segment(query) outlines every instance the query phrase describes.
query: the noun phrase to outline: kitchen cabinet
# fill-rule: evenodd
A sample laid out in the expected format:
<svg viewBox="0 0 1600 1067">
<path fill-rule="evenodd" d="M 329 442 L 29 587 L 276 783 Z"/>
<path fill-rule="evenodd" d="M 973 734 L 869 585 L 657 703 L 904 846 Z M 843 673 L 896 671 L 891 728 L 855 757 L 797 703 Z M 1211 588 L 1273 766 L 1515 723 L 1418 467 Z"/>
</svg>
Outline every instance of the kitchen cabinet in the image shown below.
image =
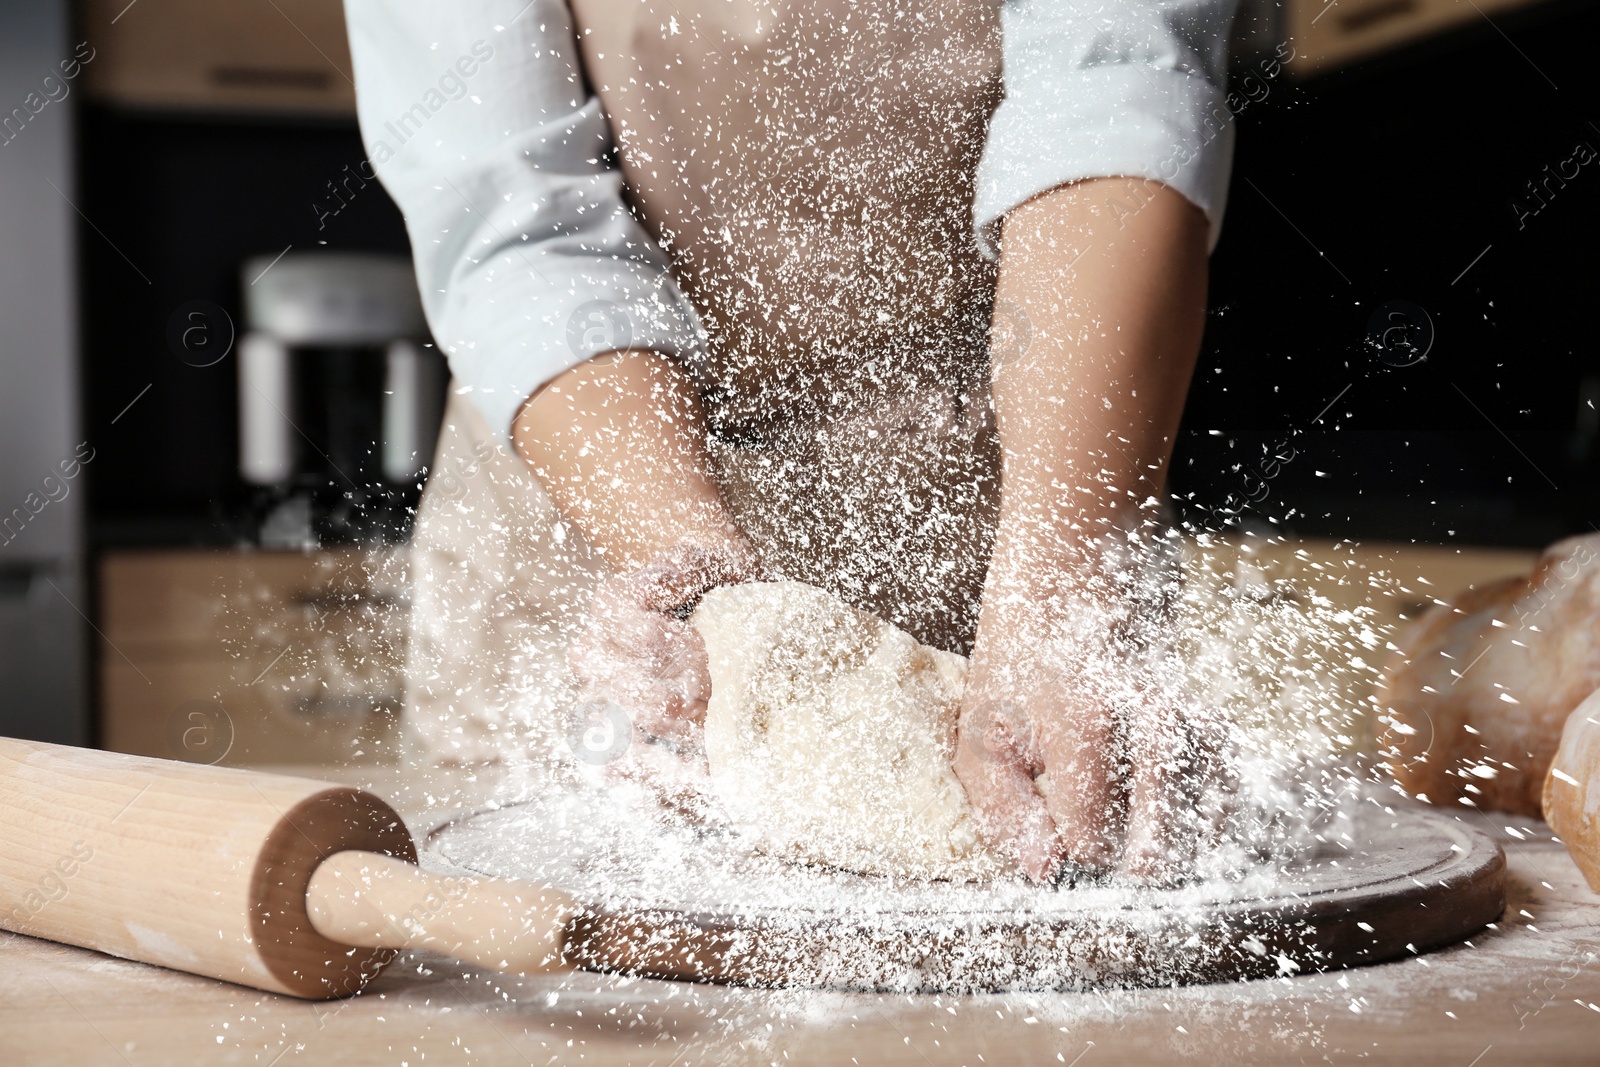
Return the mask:
<svg viewBox="0 0 1600 1067">
<path fill-rule="evenodd" d="M 85 0 L 82 11 L 83 32 L 96 53 L 84 67 L 88 92 L 95 101 L 144 108 L 238 112 L 272 112 L 353 116 L 355 96 L 348 43 L 340 0 L 134 0 Z"/>
<path fill-rule="evenodd" d="M 135 754 L 246 765 L 285 762 L 333 764 L 398 762 L 404 690 L 407 599 L 404 549 L 344 549 L 306 553 L 265 551 L 121 550 L 102 555 L 99 572 L 99 722 L 101 747 Z M 1530 570 L 1534 552 L 1373 543 L 1364 546 L 1321 540 L 1271 542 L 1260 538 L 1211 538 L 1203 552 L 1190 545 L 1185 566 L 1187 589 L 1267 604 L 1283 600 L 1294 607 L 1275 624 L 1313 638 L 1291 653 L 1282 641 L 1272 661 L 1321 678 L 1322 701 L 1297 713 L 1277 705 L 1275 684 L 1267 684 L 1249 718 L 1287 717 L 1270 729 L 1293 729 L 1296 714 L 1314 714 L 1345 725 L 1345 748 L 1370 749 L 1377 728 L 1366 711 L 1375 666 L 1386 657 L 1381 644 L 1354 640 L 1365 629 L 1387 641 L 1433 601 L 1477 584 Z M 1216 623 L 1224 617 L 1202 607 L 1200 618 Z M 1218 632 L 1212 641 L 1237 640 Z"/>
<path fill-rule="evenodd" d="M 310 763 L 383 762 L 395 760 L 405 652 L 404 554 L 395 550 L 343 549 L 309 552 L 160 550 L 110 552 L 101 557 L 99 575 L 99 722 L 101 747 L 131 753 L 212 763 L 253 764 L 291 760 Z"/>
</svg>

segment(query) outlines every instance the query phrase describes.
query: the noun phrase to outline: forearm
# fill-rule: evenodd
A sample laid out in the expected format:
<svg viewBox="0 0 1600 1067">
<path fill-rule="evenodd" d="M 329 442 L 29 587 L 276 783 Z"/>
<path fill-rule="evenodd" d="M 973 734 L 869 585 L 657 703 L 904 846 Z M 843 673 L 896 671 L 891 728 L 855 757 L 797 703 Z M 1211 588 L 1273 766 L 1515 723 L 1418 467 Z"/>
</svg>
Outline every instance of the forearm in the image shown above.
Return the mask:
<svg viewBox="0 0 1600 1067">
<path fill-rule="evenodd" d="M 1004 219 L 997 299 L 1025 317 L 1030 337 L 1025 351 L 993 368 L 993 393 L 1002 451 L 1002 506 L 991 579 L 1033 586 L 1085 574 L 1098 564 L 1097 537 L 1125 524 L 1143 501 L 1159 497 L 1199 346 L 1206 295 L 1206 219 L 1200 210 L 1168 188 L 1130 179 L 1097 179 L 1059 188 L 1013 210 Z M 1104 206 L 1113 198 L 1135 211 L 1113 215 Z"/>
<path fill-rule="evenodd" d="M 1007 213 L 1002 234 L 999 291 L 1003 314 L 1025 316 L 1031 335 L 1027 350 L 993 367 L 993 392 L 1002 449 L 1002 510 L 964 702 L 961 733 L 985 736 L 1001 724 L 998 758 L 968 743 L 958 748 L 956 770 L 980 814 L 984 834 L 1011 850 L 1030 877 L 1049 879 L 1068 859 L 1096 870 L 1114 869 L 1140 882 L 1165 882 L 1186 872 L 1205 829 L 1199 784 L 1211 778 L 1203 735 L 1167 686 L 1160 642 L 1161 613 L 1124 610 L 1144 599 L 1140 591 L 1106 586 L 1109 540 L 1152 517 L 1142 505 L 1159 498 L 1204 322 L 1206 221 L 1201 211 L 1175 192 L 1141 182 L 1109 178 L 1060 187 Z M 1104 207 L 1112 198 L 1136 210 L 1113 214 Z M 1035 778 L 1041 774 L 1050 787 L 1041 799 Z M 1130 578 L 1160 576 L 1134 566 Z"/>
<path fill-rule="evenodd" d="M 655 352 L 632 351 L 597 356 L 562 373 L 526 402 L 512 427 L 514 446 L 540 479 L 556 506 L 618 570 L 634 570 L 681 545 L 695 545 L 720 556 L 754 557 L 721 498 L 704 442 L 704 419 L 696 392 L 681 370 Z"/>
</svg>

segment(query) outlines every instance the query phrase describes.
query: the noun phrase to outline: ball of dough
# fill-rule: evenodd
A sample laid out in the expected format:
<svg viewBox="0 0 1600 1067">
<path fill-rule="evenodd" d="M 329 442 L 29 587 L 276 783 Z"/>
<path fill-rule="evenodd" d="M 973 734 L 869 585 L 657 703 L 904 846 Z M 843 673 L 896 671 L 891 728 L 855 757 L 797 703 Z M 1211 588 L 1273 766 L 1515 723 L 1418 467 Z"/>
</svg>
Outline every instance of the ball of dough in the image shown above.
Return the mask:
<svg viewBox="0 0 1600 1067">
<path fill-rule="evenodd" d="M 965 791 L 952 769 L 967 662 L 963 657 L 921 645 L 908 634 L 871 614 L 856 610 L 820 589 L 795 581 L 724 586 L 705 595 L 691 621 L 706 642 L 712 687 L 704 731 L 712 788 L 730 819 L 758 850 L 792 860 L 890 876 L 976 881 L 1009 868 L 980 841 Z"/>
<path fill-rule="evenodd" d="M 1479 807 L 1539 816 L 1544 781 L 1568 714 L 1600 684 L 1600 536 L 1592 535 L 1562 541 L 1545 550 L 1530 576 L 1507 579 L 1461 593 L 1447 606 L 1433 606 L 1398 640 L 1398 650 L 1385 669 L 1376 693 L 1390 720 L 1380 741 L 1391 773 L 1404 789 L 1438 803 L 1454 803 L 1467 796 Z"/>
</svg>

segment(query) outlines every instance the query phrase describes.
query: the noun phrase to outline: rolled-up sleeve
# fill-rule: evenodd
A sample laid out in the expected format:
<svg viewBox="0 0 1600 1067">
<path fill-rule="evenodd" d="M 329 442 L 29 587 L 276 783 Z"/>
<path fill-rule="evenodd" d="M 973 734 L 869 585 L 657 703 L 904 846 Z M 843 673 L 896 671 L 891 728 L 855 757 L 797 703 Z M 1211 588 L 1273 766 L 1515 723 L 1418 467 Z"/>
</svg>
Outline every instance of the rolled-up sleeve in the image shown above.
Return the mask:
<svg viewBox="0 0 1600 1067">
<path fill-rule="evenodd" d="M 393 3 L 386 0 L 346 0 L 361 130 L 370 162 L 405 217 L 428 324 L 450 361 L 452 374 L 496 430 L 507 434 L 521 405 L 540 385 L 598 352 L 645 347 L 679 358 L 690 358 L 702 341 L 694 313 L 670 276 L 663 251 L 627 209 L 602 107 L 584 82 L 568 6 L 561 0 L 460 0 L 449 3 Z"/>
<path fill-rule="evenodd" d="M 980 243 L 992 255 L 995 223 L 1010 209 L 1056 186 L 1096 177 L 1125 176 L 1161 181 L 1201 208 L 1209 220 L 1212 247 L 1219 236 L 1231 169 L 1234 129 L 1226 98 L 1226 46 L 1235 0 L 1008 0 L 1001 9 L 1005 96 L 993 117 L 979 173 L 973 216 Z"/>
</svg>

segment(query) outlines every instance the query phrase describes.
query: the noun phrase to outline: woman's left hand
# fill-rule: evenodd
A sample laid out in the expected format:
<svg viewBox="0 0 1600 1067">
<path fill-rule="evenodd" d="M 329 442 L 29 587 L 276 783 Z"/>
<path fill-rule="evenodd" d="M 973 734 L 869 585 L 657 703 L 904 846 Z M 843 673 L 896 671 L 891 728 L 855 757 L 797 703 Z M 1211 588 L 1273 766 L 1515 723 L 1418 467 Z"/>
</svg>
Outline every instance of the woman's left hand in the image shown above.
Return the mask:
<svg viewBox="0 0 1600 1067">
<path fill-rule="evenodd" d="M 955 768 L 973 806 L 983 835 L 1035 881 L 1053 881 L 1068 861 L 1089 872 L 1111 872 L 1139 884 L 1168 884 L 1191 873 L 1198 849 L 1216 830 L 1208 804 L 1230 788 L 1216 721 L 1192 705 L 1170 658 L 1169 620 L 1163 607 L 1099 593 L 1064 596 L 1059 588 L 1032 596 L 1013 588 L 1002 595 L 992 575 L 961 712 Z"/>
</svg>

